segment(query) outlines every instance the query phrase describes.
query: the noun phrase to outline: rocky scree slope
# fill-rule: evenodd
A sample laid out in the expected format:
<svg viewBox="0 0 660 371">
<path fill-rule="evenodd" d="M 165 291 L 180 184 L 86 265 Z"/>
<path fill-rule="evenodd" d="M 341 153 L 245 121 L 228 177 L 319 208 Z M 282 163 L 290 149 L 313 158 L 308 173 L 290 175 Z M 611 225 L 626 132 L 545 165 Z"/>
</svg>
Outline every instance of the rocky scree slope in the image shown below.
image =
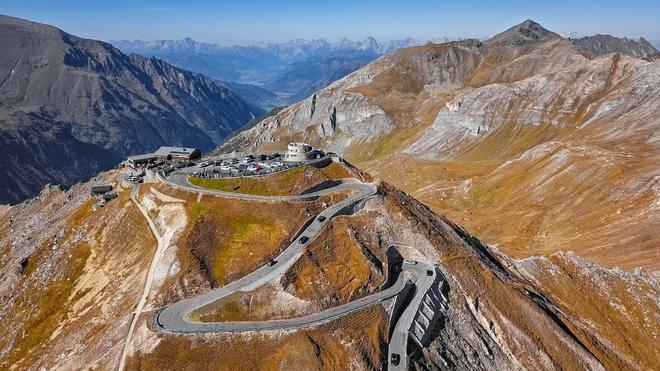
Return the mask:
<svg viewBox="0 0 660 371">
<path fill-rule="evenodd" d="M 657 207 L 660 146 L 657 127 L 660 123 L 660 64 L 620 53 L 598 55 L 528 20 L 485 41 L 470 40 L 402 49 L 385 56 L 228 140 L 218 151 L 240 148 L 277 149 L 292 140 L 303 141 L 338 152 L 381 179 L 387 180 L 463 224 L 484 240 L 497 244 L 508 254 L 519 257 L 573 250 L 605 266 L 658 268 L 659 220 Z"/>
<path fill-rule="evenodd" d="M 653 368 L 658 362 L 655 346 L 660 318 L 655 301 L 659 295 L 657 280 L 642 270 L 633 273 L 599 268 L 572 254 L 559 253 L 549 258 L 511 259 L 470 235 L 465 229 L 388 184 L 381 184 L 378 194 L 352 213 L 332 221 L 329 241 L 318 240 L 274 289 L 289 298 L 277 305 L 304 305 L 315 308 L 336 305 L 378 289 L 376 283 L 385 279 L 388 263 L 397 257 L 387 249 L 391 242 L 399 243 L 400 258 L 427 260 L 438 265 L 448 284 L 441 289 L 447 298 L 439 320 L 431 330 L 429 344 L 422 349 L 411 343 L 411 365 L 421 369 L 592 369 Z M 138 299 L 156 243 L 149 233 L 147 224 L 128 198 L 128 188 L 103 208 L 95 208 L 87 193 L 92 183 L 117 181 L 114 171 L 64 191 L 49 186 L 38 197 L 15 206 L 0 215 L 0 244 L 4 252 L 0 261 L 2 309 L 0 313 L 0 363 L 3 367 L 32 368 L 114 367 L 119 358 L 133 308 Z M 131 368 L 169 368 L 183 360 L 188 367 L 207 367 L 220 357 L 227 367 L 250 367 L 253 361 L 279 368 L 289 364 L 330 369 L 349 364 L 358 369 L 380 368 L 386 360 L 387 315 L 377 306 L 371 311 L 318 327 L 283 334 L 211 335 L 174 336 L 155 332 L 149 327 L 152 311 L 143 312 L 127 365 Z M 204 224 L 209 216 L 198 212 L 207 203 L 223 202 L 222 198 L 207 200 L 160 184 L 145 192 L 139 197 L 168 243 L 146 308 L 155 308 L 167 300 L 194 295 L 209 289 L 186 241 L 194 231 L 186 223 Z M 248 348 L 254 356 L 248 361 L 235 358 Z M 333 258 L 350 255 L 351 265 Z M 285 353 L 267 344 L 278 344 Z"/>
<path fill-rule="evenodd" d="M 650 42 L 643 38 L 637 40 L 626 38 L 618 38 L 611 35 L 600 35 L 588 36 L 571 40 L 573 44 L 577 45 L 582 49 L 594 55 L 603 55 L 613 53 L 620 53 L 651 61 L 658 59 L 660 53 Z"/>
<path fill-rule="evenodd" d="M 79 38 L 53 27 L 0 14 L 0 145 L 3 161 L 0 167 L 0 203 L 15 203 L 35 194 L 48 182 L 67 186 L 112 167 L 127 155 L 151 151 L 164 144 L 190 146 L 208 150 L 260 112 L 256 112 L 231 91 L 200 75 L 176 68 L 163 61 L 124 54 L 110 45 L 99 41 Z"/>
</svg>

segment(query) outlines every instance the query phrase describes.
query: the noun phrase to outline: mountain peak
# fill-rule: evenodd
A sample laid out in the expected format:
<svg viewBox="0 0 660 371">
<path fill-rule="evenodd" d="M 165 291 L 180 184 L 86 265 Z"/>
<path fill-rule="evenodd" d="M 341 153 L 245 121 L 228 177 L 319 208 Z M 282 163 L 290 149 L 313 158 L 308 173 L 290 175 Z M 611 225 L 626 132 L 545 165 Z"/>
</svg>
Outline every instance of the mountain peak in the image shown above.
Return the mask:
<svg viewBox="0 0 660 371">
<path fill-rule="evenodd" d="M 528 42 L 542 41 L 554 38 L 560 38 L 561 36 L 545 28 L 538 23 L 530 19 L 527 19 L 521 23 L 508 29 L 503 32 L 498 34 L 486 41 L 489 43 L 499 43 L 520 44 Z"/>
</svg>

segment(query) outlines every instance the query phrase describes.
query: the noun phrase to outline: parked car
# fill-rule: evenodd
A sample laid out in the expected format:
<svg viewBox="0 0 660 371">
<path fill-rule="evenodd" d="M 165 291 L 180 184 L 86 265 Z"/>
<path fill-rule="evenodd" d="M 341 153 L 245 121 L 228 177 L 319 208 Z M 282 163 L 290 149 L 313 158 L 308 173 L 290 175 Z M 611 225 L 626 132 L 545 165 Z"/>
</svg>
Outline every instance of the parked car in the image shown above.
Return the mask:
<svg viewBox="0 0 660 371">
<path fill-rule="evenodd" d="M 268 266 L 272 266 L 271 267 L 277 264 L 277 261 L 273 259 L 270 259 L 268 263 Z"/>
<path fill-rule="evenodd" d="M 299 243 L 302 244 L 304 244 L 308 242 L 309 241 L 309 237 L 305 236 L 303 236 L 299 239 Z"/>
<path fill-rule="evenodd" d="M 433 276 L 433 271 L 431 270 L 427 270 L 426 274 L 428 275 L 426 276 Z"/>
<path fill-rule="evenodd" d="M 392 353 L 391 358 L 391 363 L 396 366 L 397 365 L 399 365 L 400 361 L 400 355 L 396 353 Z"/>
</svg>

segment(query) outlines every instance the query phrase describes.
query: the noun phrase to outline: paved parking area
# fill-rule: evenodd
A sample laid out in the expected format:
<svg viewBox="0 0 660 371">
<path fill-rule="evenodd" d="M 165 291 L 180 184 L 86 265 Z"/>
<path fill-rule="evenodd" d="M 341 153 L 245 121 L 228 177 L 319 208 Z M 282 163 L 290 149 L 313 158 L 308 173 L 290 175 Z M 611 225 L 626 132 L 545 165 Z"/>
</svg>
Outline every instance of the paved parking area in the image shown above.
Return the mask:
<svg viewBox="0 0 660 371">
<path fill-rule="evenodd" d="M 272 174 L 282 172 L 297 167 L 305 165 L 303 162 L 285 162 L 281 160 L 279 155 L 268 154 L 270 155 L 251 155 L 240 157 L 210 158 L 205 159 L 197 163 L 195 168 L 190 173 L 195 176 L 202 178 L 227 178 L 253 176 Z"/>
</svg>

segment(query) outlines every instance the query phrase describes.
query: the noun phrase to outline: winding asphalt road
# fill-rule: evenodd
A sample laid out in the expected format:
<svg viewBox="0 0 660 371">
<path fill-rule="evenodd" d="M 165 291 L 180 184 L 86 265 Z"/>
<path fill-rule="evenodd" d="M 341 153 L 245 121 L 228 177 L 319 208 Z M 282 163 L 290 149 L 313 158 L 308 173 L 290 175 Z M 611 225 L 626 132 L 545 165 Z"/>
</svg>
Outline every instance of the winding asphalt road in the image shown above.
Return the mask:
<svg viewBox="0 0 660 371">
<path fill-rule="evenodd" d="M 303 201 L 312 200 L 325 195 L 347 191 L 357 191 L 358 195 L 362 194 L 364 198 L 376 193 L 376 187 L 372 184 L 342 181 L 342 183 L 336 186 L 309 193 L 297 195 L 291 195 L 271 196 L 248 194 L 215 190 L 201 187 L 191 184 L 188 179 L 197 168 L 196 166 L 179 170 L 172 173 L 166 178 L 160 178 L 176 188 L 187 191 L 238 199 L 250 200 L 255 201 L 280 202 Z"/>
<path fill-rule="evenodd" d="M 320 221 L 318 217 L 299 234 L 310 238 L 305 245 L 296 240 L 274 259 L 276 263 L 272 266 L 266 265 L 247 275 L 227 285 L 196 297 L 182 300 L 158 310 L 153 318 L 154 327 L 161 332 L 175 333 L 244 332 L 294 329 L 322 324 L 397 296 L 404 288 L 407 280 L 412 280 L 416 287 L 416 291 L 411 303 L 407 306 L 395 327 L 389 346 L 389 355 L 396 353 L 402 356 L 399 366 L 389 365 L 390 369 L 405 369 L 408 332 L 423 296 L 434 280 L 436 272 L 430 264 L 419 261 L 404 261 L 397 279 L 391 286 L 369 296 L 313 314 L 296 318 L 255 322 L 200 322 L 189 317 L 192 312 L 236 292 L 248 292 L 280 277 L 301 257 L 306 245 L 317 237 L 323 227 L 333 217 L 363 201 L 377 192 L 377 188 L 372 184 L 344 182 L 334 187 L 302 195 L 284 196 L 267 196 L 243 194 L 206 189 L 190 184 L 188 178 L 194 167 L 181 171 L 177 171 L 162 180 L 177 188 L 188 191 L 221 196 L 259 201 L 292 201 L 307 200 L 329 194 L 345 191 L 354 191 L 351 196 L 325 209 L 319 216 L 324 216 L 326 220 Z"/>
<path fill-rule="evenodd" d="M 425 295 L 435 280 L 437 273 L 433 266 L 427 263 L 419 261 L 413 261 L 411 262 L 404 262 L 404 268 L 408 264 L 413 263 L 417 269 L 413 270 L 417 276 L 415 284 L 415 294 L 397 322 L 388 345 L 388 351 L 390 358 L 388 359 L 389 365 L 388 370 L 407 370 L 407 344 L 409 336 L 409 332 L 418 309 L 420 306 Z M 400 361 L 398 365 L 391 364 L 391 358 L 394 353 L 400 355 Z"/>
</svg>

